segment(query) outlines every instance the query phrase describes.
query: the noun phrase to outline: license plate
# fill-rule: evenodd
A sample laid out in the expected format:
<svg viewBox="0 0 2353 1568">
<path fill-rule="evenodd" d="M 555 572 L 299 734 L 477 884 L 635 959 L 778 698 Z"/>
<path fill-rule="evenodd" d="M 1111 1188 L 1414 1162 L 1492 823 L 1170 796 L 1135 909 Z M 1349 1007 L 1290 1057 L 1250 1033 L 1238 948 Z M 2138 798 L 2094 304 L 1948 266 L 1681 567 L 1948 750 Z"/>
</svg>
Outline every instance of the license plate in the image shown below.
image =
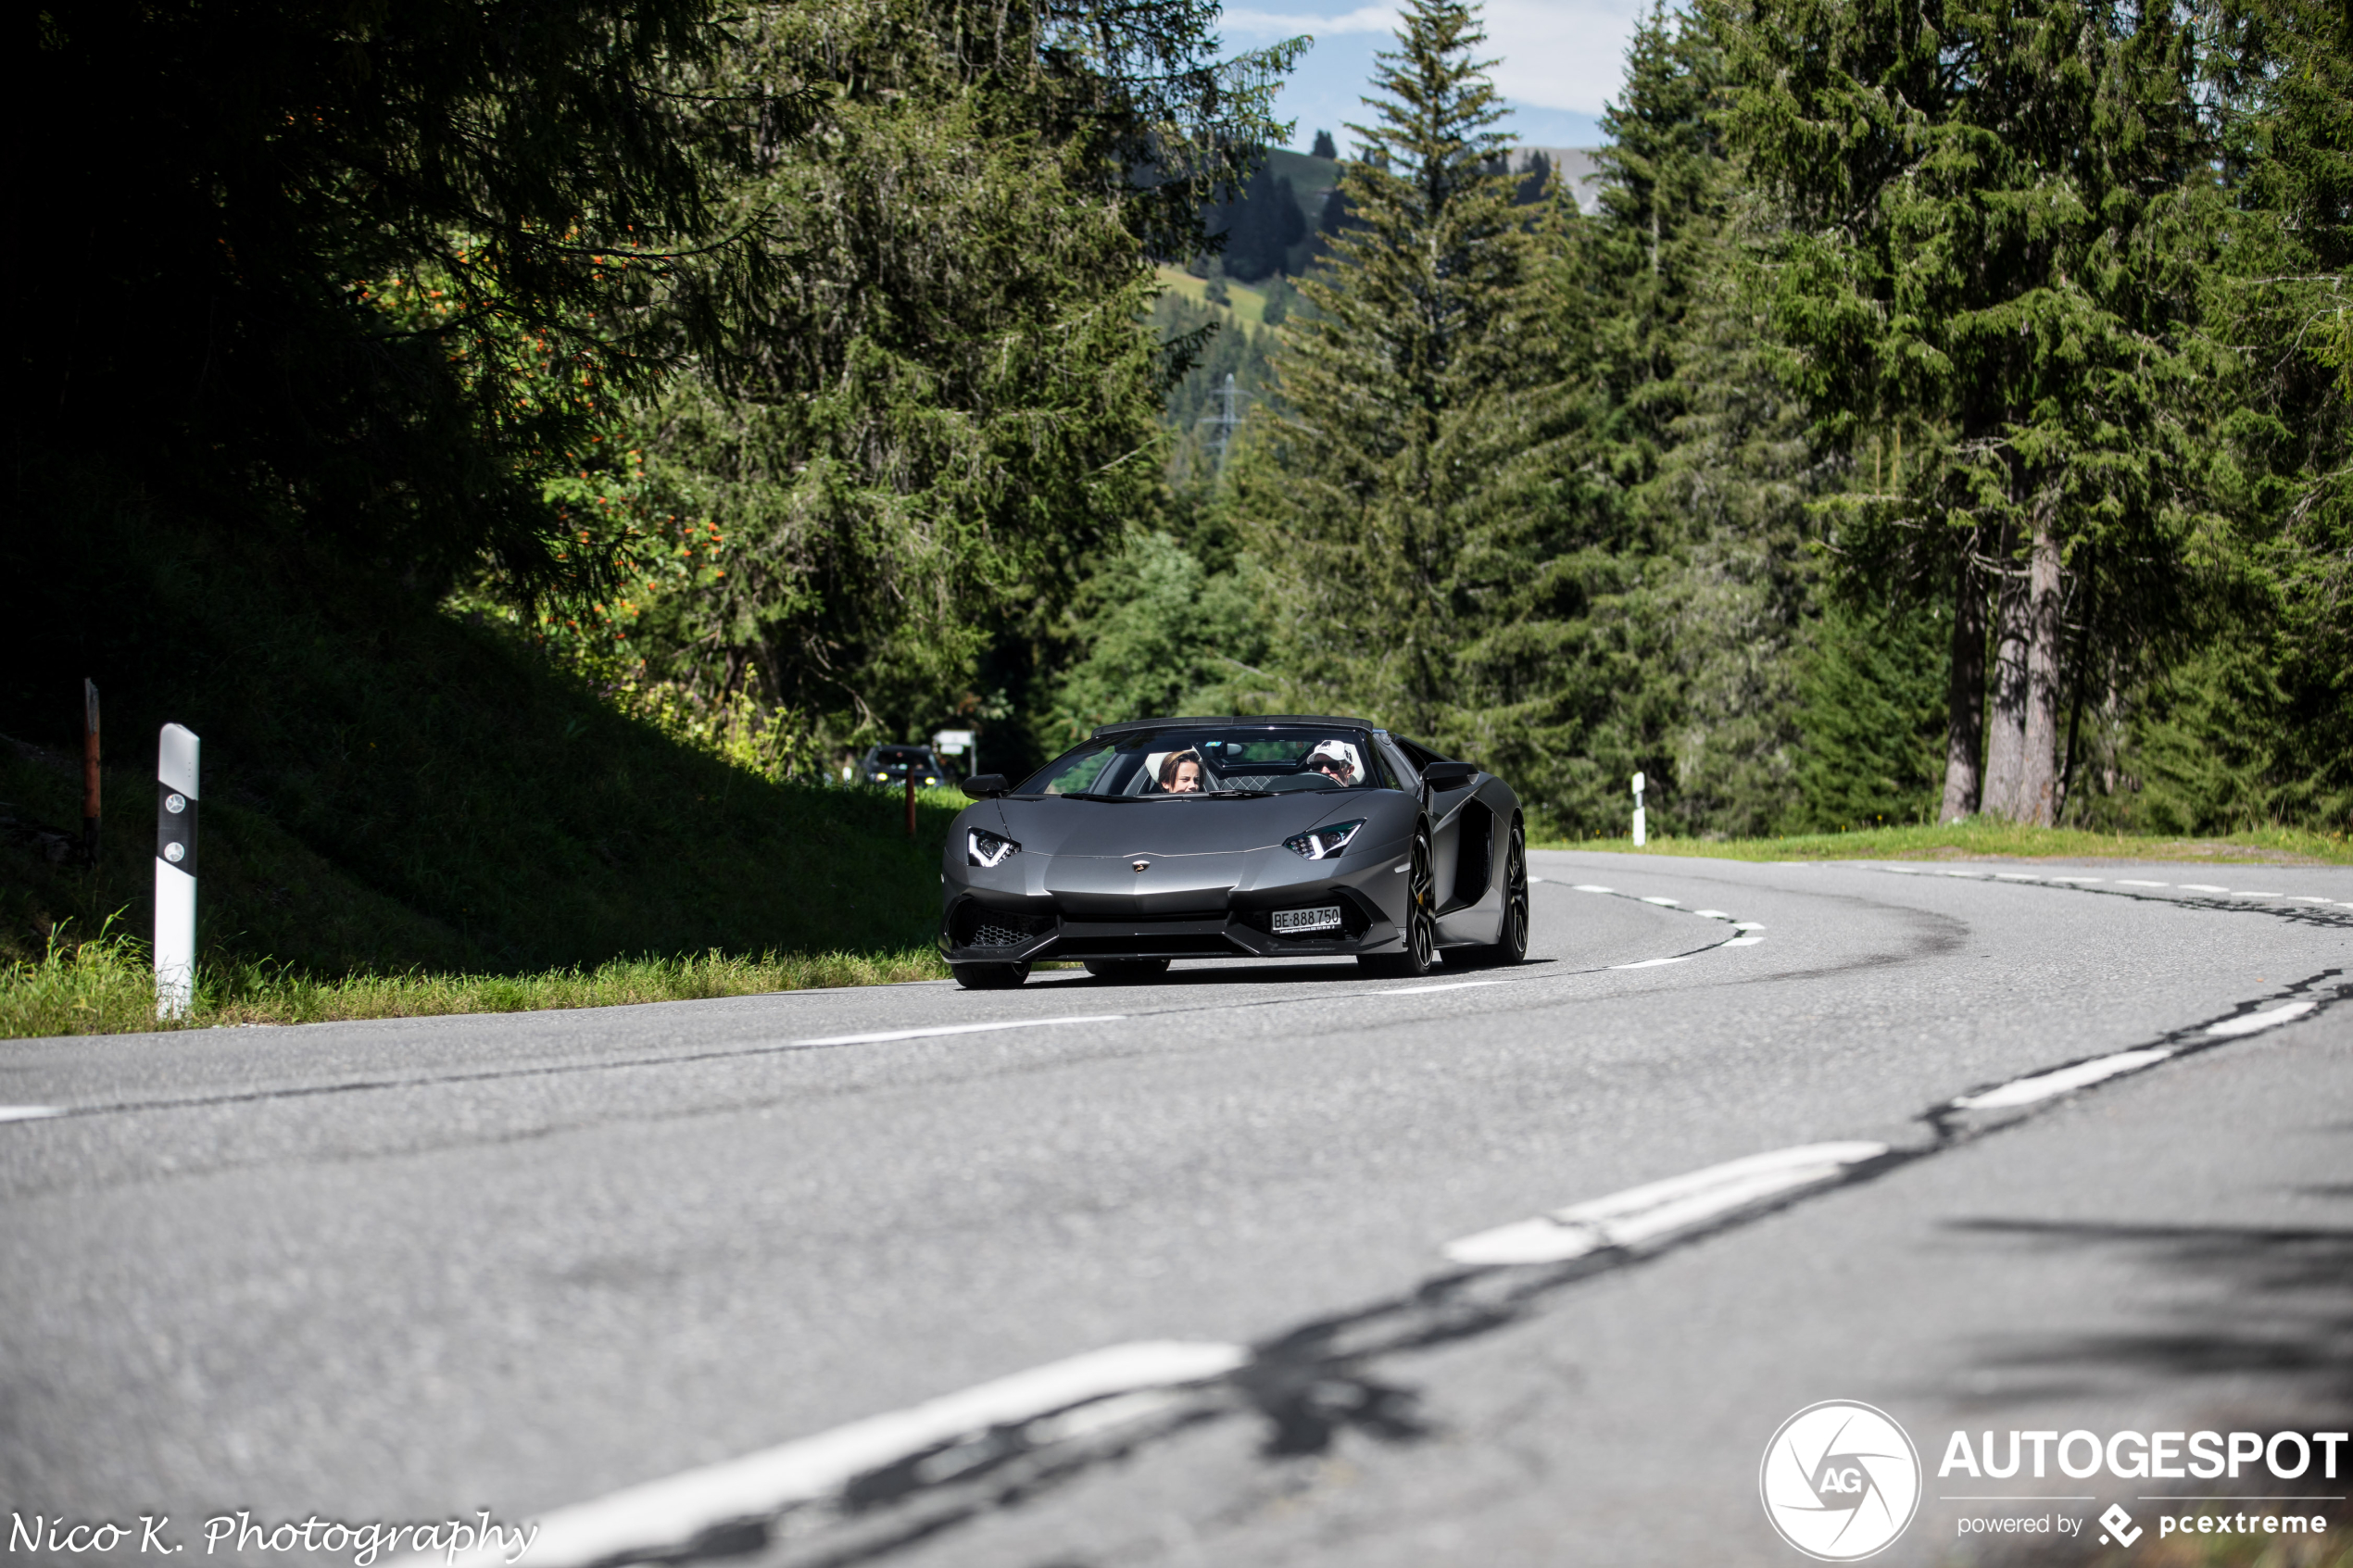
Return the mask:
<svg viewBox="0 0 2353 1568">
<path fill-rule="evenodd" d="M 1339 928 L 1341 923 L 1341 911 L 1337 906 L 1317 909 L 1275 911 L 1272 916 L 1272 929 L 1278 933 L 1292 933 Z"/>
</svg>

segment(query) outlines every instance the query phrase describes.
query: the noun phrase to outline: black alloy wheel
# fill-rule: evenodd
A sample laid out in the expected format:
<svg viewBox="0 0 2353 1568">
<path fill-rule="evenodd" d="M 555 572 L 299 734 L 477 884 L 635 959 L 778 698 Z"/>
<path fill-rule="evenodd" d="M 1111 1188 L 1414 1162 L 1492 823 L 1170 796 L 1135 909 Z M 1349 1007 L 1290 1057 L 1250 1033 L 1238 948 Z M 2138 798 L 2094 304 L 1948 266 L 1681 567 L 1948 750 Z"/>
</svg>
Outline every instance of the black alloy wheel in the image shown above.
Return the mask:
<svg viewBox="0 0 2353 1568">
<path fill-rule="evenodd" d="M 1437 962 L 1436 901 L 1428 840 L 1417 834 L 1414 842 L 1408 877 L 1408 899 L 1403 951 L 1360 956 L 1360 963 L 1379 972 L 1411 978 L 1430 974 Z"/>
<path fill-rule="evenodd" d="M 1529 880 L 1523 826 L 1516 820 L 1508 835 L 1503 887 L 1503 909 L 1496 942 L 1445 949 L 1442 957 L 1450 967 L 1514 966 L 1526 959 L 1529 924 Z"/>
<path fill-rule="evenodd" d="M 1136 983 L 1153 979 L 1166 972 L 1172 961 L 1166 959 L 1105 960 L 1085 960 L 1084 967 L 1089 974 L 1113 984 Z"/>
<path fill-rule="evenodd" d="M 1011 988 L 1022 985 L 1030 973 L 1031 966 L 1027 960 L 1016 963 L 963 963 L 950 965 L 951 972 L 961 988 L 975 990 Z"/>
</svg>

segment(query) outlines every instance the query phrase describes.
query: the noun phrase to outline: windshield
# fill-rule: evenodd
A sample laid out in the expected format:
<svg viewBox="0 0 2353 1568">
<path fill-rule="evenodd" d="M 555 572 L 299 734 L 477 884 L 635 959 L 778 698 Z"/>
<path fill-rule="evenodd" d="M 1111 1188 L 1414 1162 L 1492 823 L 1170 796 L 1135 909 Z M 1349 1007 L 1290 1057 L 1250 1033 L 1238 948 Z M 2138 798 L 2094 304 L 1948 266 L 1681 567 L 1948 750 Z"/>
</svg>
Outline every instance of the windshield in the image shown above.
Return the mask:
<svg viewBox="0 0 2353 1568">
<path fill-rule="evenodd" d="M 1199 795 L 1228 797 L 1239 795 L 1388 787 L 1366 733 L 1356 729 L 1238 724 L 1228 727 L 1194 726 L 1130 734 L 1091 741 L 1063 757 L 1023 783 L 1013 794 L 1082 796 L 1120 799 Z"/>
</svg>

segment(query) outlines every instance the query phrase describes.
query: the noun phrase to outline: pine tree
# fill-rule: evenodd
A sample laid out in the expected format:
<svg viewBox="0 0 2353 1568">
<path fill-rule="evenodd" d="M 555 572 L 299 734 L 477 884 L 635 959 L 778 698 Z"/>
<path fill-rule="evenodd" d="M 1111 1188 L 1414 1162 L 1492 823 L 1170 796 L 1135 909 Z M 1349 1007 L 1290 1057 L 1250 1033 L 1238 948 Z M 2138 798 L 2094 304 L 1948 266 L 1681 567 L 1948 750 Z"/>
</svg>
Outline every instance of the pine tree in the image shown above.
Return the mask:
<svg viewBox="0 0 2353 1568">
<path fill-rule="evenodd" d="M 1712 13 L 1735 58 L 1739 82 L 1730 125 L 1793 217 L 1776 265 L 1775 322 L 1794 348 L 1789 373 L 1813 404 L 1824 444 L 1849 448 L 1879 433 L 1911 446 L 1905 465 L 1888 464 L 1886 489 L 1843 508 L 1833 546 L 1842 573 L 1904 598 L 1942 589 L 1954 596 L 1947 808 L 1973 806 L 1978 704 L 1991 708 L 1982 802 L 1990 813 L 2048 823 L 2058 804 L 2064 700 L 2147 646 L 2182 603 L 2191 535 L 2203 525 L 2195 481 L 2206 457 L 2187 419 L 2208 365 L 2181 330 L 2194 317 L 2196 267 L 2182 189 L 2201 158 L 2187 40 L 2174 11 L 2093 0 L 1987 6 L 1973 0 L 1768 0 L 1741 7 L 1718 0 Z M 1986 683 L 1973 676 L 1990 594 L 1996 650 Z"/>
<path fill-rule="evenodd" d="M 1273 588 L 1278 655 L 1299 701 L 1363 713 L 1441 743 L 1474 749 L 1492 739 L 1496 693 L 1465 686 L 1487 640 L 1507 634 L 1529 572 L 1526 548 L 1559 404 L 1534 331 L 1540 300 L 1531 236 L 1503 167 L 1502 107 L 1474 50 L 1483 41 L 1475 6 L 1453 0 L 1410 0 L 1391 50 L 1380 53 L 1372 125 L 1352 125 L 1365 154 L 1341 169 L 1353 225 L 1334 238 L 1330 270 L 1301 285 L 1318 315 L 1290 327 L 1294 345 L 1277 360 L 1283 415 L 1262 425 L 1234 472 L 1237 504 Z"/>
</svg>

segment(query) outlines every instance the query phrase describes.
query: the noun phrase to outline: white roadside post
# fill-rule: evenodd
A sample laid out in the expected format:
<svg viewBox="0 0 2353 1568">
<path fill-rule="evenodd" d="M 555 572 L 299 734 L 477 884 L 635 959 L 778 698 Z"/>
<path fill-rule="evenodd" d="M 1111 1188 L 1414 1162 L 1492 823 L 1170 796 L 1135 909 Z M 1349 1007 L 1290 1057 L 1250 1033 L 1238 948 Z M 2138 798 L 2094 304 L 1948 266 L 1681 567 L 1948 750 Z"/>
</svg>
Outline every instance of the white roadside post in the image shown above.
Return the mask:
<svg viewBox="0 0 2353 1568">
<path fill-rule="evenodd" d="M 195 958 L 199 737 L 178 723 L 166 723 L 159 736 L 157 835 L 155 895 L 154 959 L 158 1017 L 182 1017 L 193 1001 Z"/>
<path fill-rule="evenodd" d="M 1640 771 L 1632 775 L 1631 787 L 1634 803 L 1631 829 L 1632 843 L 1638 847 L 1646 845 L 1646 823 L 1642 797 L 1645 785 L 1645 775 Z"/>
</svg>

